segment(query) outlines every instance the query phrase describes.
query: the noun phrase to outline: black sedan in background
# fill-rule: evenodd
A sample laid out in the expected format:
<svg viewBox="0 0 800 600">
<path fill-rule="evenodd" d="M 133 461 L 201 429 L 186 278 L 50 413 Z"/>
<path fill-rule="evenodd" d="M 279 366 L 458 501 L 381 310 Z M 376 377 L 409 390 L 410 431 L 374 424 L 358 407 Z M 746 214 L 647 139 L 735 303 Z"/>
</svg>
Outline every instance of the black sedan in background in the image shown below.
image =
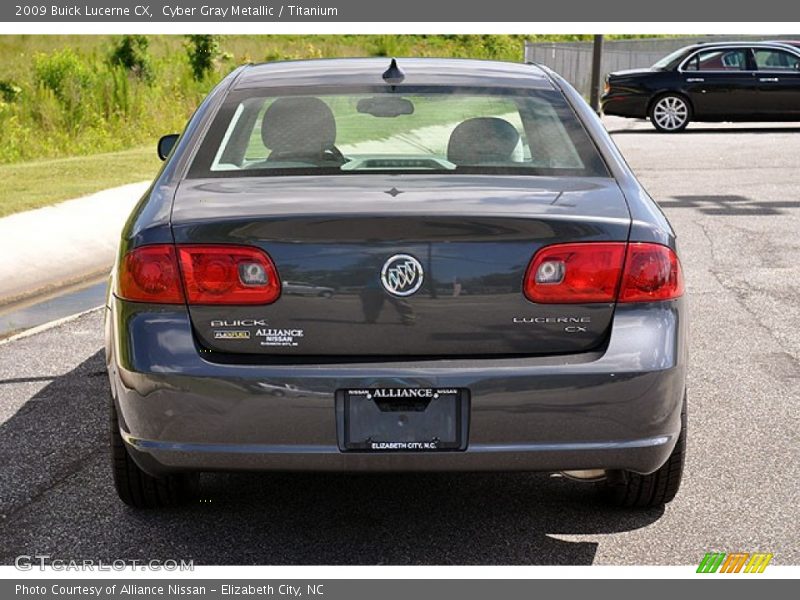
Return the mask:
<svg viewBox="0 0 800 600">
<path fill-rule="evenodd" d="M 616 72 L 608 75 L 602 102 L 603 114 L 634 118 L 649 118 L 654 127 L 660 132 L 676 132 L 684 130 L 690 121 L 777 121 L 800 120 L 800 49 L 795 42 L 775 42 L 753 43 L 726 43 L 698 44 L 677 50 L 649 68 Z"/>
</svg>

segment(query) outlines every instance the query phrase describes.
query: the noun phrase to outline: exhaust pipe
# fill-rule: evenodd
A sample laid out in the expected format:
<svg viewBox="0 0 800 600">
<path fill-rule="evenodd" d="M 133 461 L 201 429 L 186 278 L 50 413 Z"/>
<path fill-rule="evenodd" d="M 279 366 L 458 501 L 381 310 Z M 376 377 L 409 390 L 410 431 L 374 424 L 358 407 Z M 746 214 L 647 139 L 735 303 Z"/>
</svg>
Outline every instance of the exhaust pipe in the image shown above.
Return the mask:
<svg viewBox="0 0 800 600">
<path fill-rule="evenodd" d="M 588 470 L 578 470 L 562 471 L 560 472 L 565 478 L 576 481 L 585 482 L 597 482 L 605 480 L 607 475 L 605 469 L 590 469 Z"/>
</svg>

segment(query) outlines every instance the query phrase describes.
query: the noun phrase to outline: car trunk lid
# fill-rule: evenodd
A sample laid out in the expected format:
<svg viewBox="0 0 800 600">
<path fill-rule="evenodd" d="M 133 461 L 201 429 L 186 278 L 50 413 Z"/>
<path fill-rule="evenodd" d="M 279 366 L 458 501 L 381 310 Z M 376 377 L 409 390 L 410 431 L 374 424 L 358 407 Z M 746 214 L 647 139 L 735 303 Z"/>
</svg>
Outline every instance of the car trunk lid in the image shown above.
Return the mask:
<svg viewBox="0 0 800 600">
<path fill-rule="evenodd" d="M 534 304 L 523 295 L 523 277 L 533 254 L 544 245 L 567 242 L 626 241 L 631 222 L 625 201 L 615 181 L 605 178 L 568 178 L 437 175 L 352 175 L 321 177 L 239 177 L 187 180 L 180 185 L 171 216 L 177 244 L 239 244 L 260 247 L 272 257 L 283 284 L 281 298 L 265 306 L 189 306 L 189 310 L 199 345 L 213 353 L 279 356 L 436 356 L 556 354 L 591 350 L 604 342 L 615 304 Z M 388 293 L 385 282 L 387 261 L 399 255 L 417 260 L 424 278 L 418 290 L 405 297 Z"/>
</svg>

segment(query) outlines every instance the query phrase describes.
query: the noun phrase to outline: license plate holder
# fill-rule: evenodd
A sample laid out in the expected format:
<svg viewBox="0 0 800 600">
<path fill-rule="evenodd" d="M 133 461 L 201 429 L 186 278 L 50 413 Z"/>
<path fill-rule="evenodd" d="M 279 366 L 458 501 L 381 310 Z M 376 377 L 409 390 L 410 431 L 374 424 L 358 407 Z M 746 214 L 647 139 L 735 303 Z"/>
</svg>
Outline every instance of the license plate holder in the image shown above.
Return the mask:
<svg viewBox="0 0 800 600">
<path fill-rule="evenodd" d="M 466 448 L 466 436 L 468 408 L 468 394 L 466 390 L 451 388 L 364 388 L 341 390 L 337 395 L 337 408 L 340 415 L 339 424 L 340 449 L 347 451 L 380 452 L 428 452 L 462 450 Z"/>
</svg>

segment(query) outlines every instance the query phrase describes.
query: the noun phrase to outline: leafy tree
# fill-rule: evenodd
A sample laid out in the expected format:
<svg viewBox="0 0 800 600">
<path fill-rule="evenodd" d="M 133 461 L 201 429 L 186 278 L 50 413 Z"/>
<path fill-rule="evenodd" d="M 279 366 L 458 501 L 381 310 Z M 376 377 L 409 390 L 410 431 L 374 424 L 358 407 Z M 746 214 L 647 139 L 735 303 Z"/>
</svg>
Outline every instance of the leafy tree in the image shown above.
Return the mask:
<svg viewBox="0 0 800 600">
<path fill-rule="evenodd" d="M 203 81 L 207 75 L 213 70 L 216 59 L 221 55 L 219 44 L 218 36 L 212 35 L 187 35 L 187 41 L 186 48 L 193 76 L 196 81 Z"/>
<path fill-rule="evenodd" d="M 0 100 L 10 103 L 16 101 L 21 95 L 22 89 L 11 80 L 0 80 Z"/>
<path fill-rule="evenodd" d="M 142 35 L 123 35 L 113 49 L 109 58 L 111 64 L 122 67 L 140 79 L 149 83 L 153 83 L 154 77 L 151 60 L 148 52 L 149 42 L 146 36 Z"/>
<path fill-rule="evenodd" d="M 63 125 L 71 131 L 77 131 L 92 113 L 95 107 L 92 93 L 99 75 L 77 54 L 69 48 L 50 54 L 38 54 L 34 56 L 33 76 L 36 86 L 60 104 L 62 108 L 61 114 Z M 50 103 L 47 97 L 33 105 L 38 112 Z"/>
</svg>

